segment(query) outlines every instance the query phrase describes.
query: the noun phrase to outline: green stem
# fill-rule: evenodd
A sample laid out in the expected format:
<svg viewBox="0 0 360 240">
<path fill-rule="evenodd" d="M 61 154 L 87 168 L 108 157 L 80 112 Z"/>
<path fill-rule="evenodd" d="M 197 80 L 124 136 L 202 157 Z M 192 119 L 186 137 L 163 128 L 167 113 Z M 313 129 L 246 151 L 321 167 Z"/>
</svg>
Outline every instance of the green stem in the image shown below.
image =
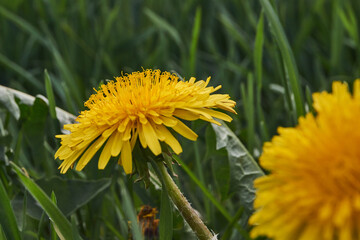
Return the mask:
<svg viewBox="0 0 360 240">
<path fill-rule="evenodd" d="M 173 202 L 177 207 L 183 217 L 195 233 L 199 240 L 208 240 L 213 238 L 214 236 L 205 225 L 200 218 L 199 214 L 192 208 L 190 204 L 187 200 L 183 195 L 173 180 L 168 173 L 165 167 L 163 162 L 156 162 L 160 170 L 160 174 L 162 175 L 163 179 L 169 194 Z"/>
</svg>

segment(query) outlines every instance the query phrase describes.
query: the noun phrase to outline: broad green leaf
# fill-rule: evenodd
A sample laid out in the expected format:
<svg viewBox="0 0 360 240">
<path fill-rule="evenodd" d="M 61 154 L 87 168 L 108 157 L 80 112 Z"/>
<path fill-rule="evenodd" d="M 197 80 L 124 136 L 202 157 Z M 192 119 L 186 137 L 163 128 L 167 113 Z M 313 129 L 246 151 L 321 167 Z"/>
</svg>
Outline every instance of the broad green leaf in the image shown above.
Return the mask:
<svg viewBox="0 0 360 240">
<path fill-rule="evenodd" d="M 13 115 L 16 120 L 19 120 L 20 116 L 20 110 L 14 98 L 14 95 L 9 88 L 2 86 L 0 86 L 0 104 L 1 104 Z"/>
<path fill-rule="evenodd" d="M 29 114 L 26 119 L 22 127 L 23 133 L 26 140 L 31 149 L 32 158 L 37 160 L 35 162 L 36 166 L 40 166 L 40 164 L 45 164 L 41 166 L 47 166 L 46 161 L 48 160 L 45 149 L 44 144 L 46 134 L 46 124 L 48 113 L 48 107 L 46 103 L 42 98 L 36 97 L 32 107 L 30 109 Z M 49 172 L 54 172 L 54 169 L 48 168 Z"/>
<path fill-rule="evenodd" d="M 54 191 L 59 209 L 64 213 L 64 215 L 68 216 L 81 207 L 86 204 L 99 194 L 109 187 L 112 179 L 87 180 L 75 179 L 65 179 L 58 177 L 52 177 L 54 178 L 37 180 L 36 182 L 43 190 L 43 191 L 49 195 Z"/>
<path fill-rule="evenodd" d="M 206 149 L 207 153 L 206 154 L 211 160 L 212 174 L 215 181 L 216 187 L 221 196 L 222 201 L 223 200 L 227 199 L 230 187 L 230 169 L 229 164 L 227 160 L 227 155 L 226 150 L 216 150 L 216 136 L 214 130 L 209 124 L 206 129 Z"/>
<path fill-rule="evenodd" d="M 10 203 L 10 200 L 8 196 L 2 181 L 0 181 L 0 224 L 3 228 L 3 231 L 7 238 L 8 239 L 20 240 L 20 234 L 13 209 Z"/>
<path fill-rule="evenodd" d="M 14 97 L 19 99 L 21 103 L 27 105 L 32 106 L 34 103 L 35 99 L 36 98 L 26 93 L 21 92 L 14 89 L 5 87 L 0 85 L 0 95 L 2 98 L 3 94 L 13 94 Z M 62 125 L 72 123 L 76 120 L 76 116 L 57 107 L 56 108 L 56 114 L 59 121 Z M 48 100 L 44 97 L 40 95 L 36 96 L 48 104 Z M 15 107 L 12 102 L 11 105 L 11 109 L 15 111 L 17 111 L 16 109 L 12 109 Z M 9 100 L 5 98 L 4 103 L 5 101 L 7 102 Z M 20 108 L 19 110 L 19 116 L 20 114 Z M 17 116 L 16 114 L 15 117 Z"/>
<path fill-rule="evenodd" d="M 17 175 L 20 181 L 24 186 L 37 201 L 47 214 L 53 223 L 56 231 L 61 240 L 73 240 L 73 233 L 71 224 L 66 218 L 60 210 L 52 201 L 40 187 L 31 179 L 15 164 L 11 162 L 11 164 Z"/>
<path fill-rule="evenodd" d="M 249 153 L 248 151 L 236 136 L 226 124 L 222 121 L 219 122 L 223 125 L 219 126 L 212 123 L 212 126 L 216 134 L 216 142 L 217 140 L 216 148 L 220 149 L 225 147 L 228 153 L 228 157 L 230 166 L 230 172 L 233 182 L 233 189 L 237 192 L 240 199 L 241 205 L 249 212 L 251 212 L 253 208 L 253 203 L 255 196 L 255 190 L 253 186 L 253 181 L 264 174 L 260 167 Z"/>
<path fill-rule="evenodd" d="M 109 187 L 112 179 L 87 180 L 75 179 L 65 179 L 58 177 L 53 177 L 49 179 L 41 179 L 34 182 L 49 196 L 53 192 L 55 193 L 57 200 L 57 206 L 62 212 L 65 216 L 69 216 L 78 209 L 82 207 Z M 42 212 L 38 205 L 36 203 L 33 198 L 29 197 L 27 203 L 27 208 L 28 214 L 32 217 L 36 219 L 40 219 Z M 12 202 L 12 205 L 19 211 L 22 209 L 21 205 L 23 200 L 21 196 L 17 196 Z"/>
</svg>

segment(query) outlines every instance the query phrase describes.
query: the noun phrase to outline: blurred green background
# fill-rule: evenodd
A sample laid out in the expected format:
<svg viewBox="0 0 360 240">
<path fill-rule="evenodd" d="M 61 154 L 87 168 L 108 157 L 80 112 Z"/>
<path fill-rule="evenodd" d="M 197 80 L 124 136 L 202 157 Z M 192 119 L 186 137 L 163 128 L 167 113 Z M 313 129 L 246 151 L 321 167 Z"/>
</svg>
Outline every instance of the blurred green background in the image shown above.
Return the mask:
<svg viewBox="0 0 360 240">
<path fill-rule="evenodd" d="M 347 81 L 351 84 L 360 74 L 360 57 L 359 28 L 360 0 L 332 0 L 274 1 L 260 0 L 194 1 L 134 0 L 104 1 L 80 0 L 75 1 L 27 0 L 3 0 L 0 4 L 0 84 L 34 96 L 39 94 L 49 97 L 52 91 L 46 91 L 44 69 L 49 73 L 56 106 L 76 115 L 84 108 L 83 104 L 102 82 L 122 74 L 149 68 L 175 72 L 186 79 L 193 76 L 200 80 L 212 76 L 211 85 L 222 85 L 221 93 L 228 93 L 237 103 L 236 110 L 238 114 L 230 125 L 231 130 L 244 144 L 251 155 L 257 159 L 261 152 L 262 144 L 274 135 L 278 126 L 295 126 L 297 117 L 311 110 L 311 92 L 330 90 L 331 82 L 335 80 Z M 69 203 L 58 203 L 65 215 L 72 216 L 72 223 L 85 239 L 128 239 L 127 221 L 133 216 L 127 204 L 132 203 L 137 212 L 144 203 L 160 208 L 160 192 L 154 185 L 145 191 L 142 183 L 132 183 L 136 176 L 130 179 L 114 164 L 103 171 L 96 171 L 96 159 L 81 173 L 73 171 L 63 176 L 57 172 L 58 161 L 53 161 L 53 155 L 59 144 L 53 136 L 60 133 L 61 123 L 50 115 L 48 105 L 39 97 L 32 106 L 24 104 L 19 100 L 13 101 L 3 94 L 1 98 L 0 127 L 1 138 L 0 147 L 0 176 L 8 197 L 14 207 L 17 221 L 23 239 L 56 238 L 45 215 L 26 192 L 15 176 L 9 161 L 25 167 L 31 176 L 50 194 L 52 190 L 62 195 L 68 192 Z M 199 210 L 208 226 L 223 239 L 248 239 L 246 220 L 251 209 L 247 209 L 239 195 L 244 194 L 236 186 L 244 183 L 250 186 L 255 175 L 246 180 L 233 177 L 242 174 L 231 169 L 231 149 L 215 151 L 216 137 L 211 125 L 196 121 L 192 126 L 199 135 L 198 142 L 181 141 L 186 151 L 180 156 L 189 169 L 175 165 L 178 184 L 195 208 Z M 179 215 L 174 211 L 174 239 L 189 239 L 193 237 Z M 87 192 L 87 197 L 75 196 L 76 191 Z M 214 201 L 222 205 L 227 214 L 217 206 Z M 120 185 L 126 185 L 126 192 L 122 192 Z M 90 189 L 84 191 L 84 181 Z M 50 187 L 57 186 L 62 189 L 55 190 Z M 206 189 L 201 188 L 194 178 Z M 129 195 L 132 201 L 125 201 Z"/>
</svg>

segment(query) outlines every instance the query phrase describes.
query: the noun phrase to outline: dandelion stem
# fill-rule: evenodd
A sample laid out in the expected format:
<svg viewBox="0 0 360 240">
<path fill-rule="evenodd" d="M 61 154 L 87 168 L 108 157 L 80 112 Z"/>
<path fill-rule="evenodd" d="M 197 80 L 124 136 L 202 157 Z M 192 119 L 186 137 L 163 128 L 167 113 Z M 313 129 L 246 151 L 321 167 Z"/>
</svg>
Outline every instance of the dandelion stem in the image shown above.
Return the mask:
<svg viewBox="0 0 360 240">
<path fill-rule="evenodd" d="M 177 207 L 183 217 L 192 229 L 196 235 L 200 240 L 206 240 L 213 239 L 214 235 L 208 229 L 200 218 L 199 214 L 192 208 L 190 204 L 181 192 L 167 171 L 165 167 L 163 162 L 156 162 L 159 168 L 168 192 L 173 202 Z"/>
</svg>

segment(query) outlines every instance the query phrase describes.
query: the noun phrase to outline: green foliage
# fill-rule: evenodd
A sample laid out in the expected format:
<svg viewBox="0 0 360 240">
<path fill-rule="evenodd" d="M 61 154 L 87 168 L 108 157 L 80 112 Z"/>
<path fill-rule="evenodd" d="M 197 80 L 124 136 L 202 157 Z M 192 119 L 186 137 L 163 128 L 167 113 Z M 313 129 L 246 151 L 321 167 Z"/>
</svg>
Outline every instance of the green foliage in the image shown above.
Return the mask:
<svg viewBox="0 0 360 240">
<path fill-rule="evenodd" d="M 275 135 L 278 126 L 294 126 L 298 116 L 312 110 L 311 92 L 329 90 L 332 80 L 352 81 L 360 75 L 360 54 L 359 25 L 360 2 L 355 0 L 277 1 L 262 0 L 224 1 L 108 1 L 83 0 L 75 1 L 5 0 L 0 3 L 0 86 L 0 105 L 0 206 L 8 206 L 0 212 L 1 217 L 7 221 L 0 221 L 0 238 L 5 236 L 9 239 L 57 239 L 59 235 L 65 235 L 67 239 L 129 239 L 142 239 L 141 232 L 135 217 L 143 204 L 151 205 L 160 211 L 160 236 L 172 234 L 172 239 L 190 239 L 194 237 L 161 188 L 161 181 L 154 176 L 154 169 L 142 160 L 142 152 L 134 154 L 135 165 L 139 167 L 139 176 L 126 176 L 113 158 L 105 170 L 97 170 L 97 155 L 81 173 L 71 170 L 62 176 L 57 169 L 60 162 L 53 157 L 60 141 L 53 136 L 65 133 L 61 126 L 75 121 L 75 116 L 84 108 L 83 103 L 100 83 L 119 75 L 147 68 L 157 68 L 178 73 L 187 80 L 192 76 L 202 80 L 212 76 L 211 85 L 222 85 L 221 93 L 228 93 L 237 103 L 237 115 L 232 114 L 234 121 L 227 126 L 212 127 L 199 121 L 191 125 L 200 137 L 195 143 L 180 138 L 184 151 L 181 156 L 174 156 L 173 178 L 206 223 L 222 239 L 248 239 L 249 227 L 246 222 L 251 210 L 254 193 L 251 181 L 263 172 L 255 163 L 261 153 L 263 143 Z M 16 166 L 23 167 L 31 178 L 26 177 Z M 134 182 L 138 178 L 146 179 L 146 189 L 142 181 Z M 168 166 L 172 159 L 168 157 Z"/>
</svg>

